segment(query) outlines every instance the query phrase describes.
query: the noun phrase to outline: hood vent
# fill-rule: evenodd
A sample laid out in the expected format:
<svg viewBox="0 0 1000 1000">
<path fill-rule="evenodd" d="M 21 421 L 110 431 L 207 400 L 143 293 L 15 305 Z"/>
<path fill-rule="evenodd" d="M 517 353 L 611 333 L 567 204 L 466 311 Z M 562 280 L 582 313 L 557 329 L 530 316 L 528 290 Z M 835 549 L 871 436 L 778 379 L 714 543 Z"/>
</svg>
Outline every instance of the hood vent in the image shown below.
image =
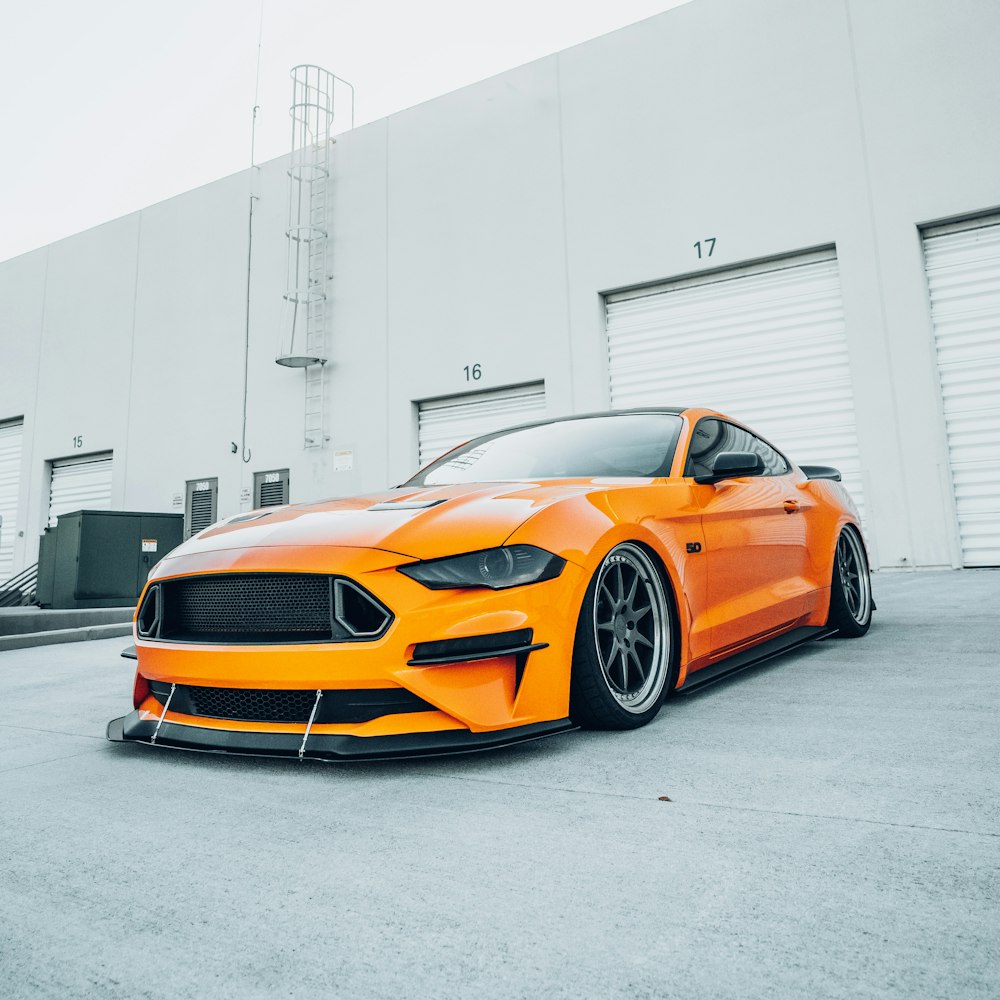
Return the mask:
<svg viewBox="0 0 1000 1000">
<path fill-rule="evenodd" d="M 416 510 L 429 508 L 445 502 L 446 498 L 434 499 L 416 500 L 406 499 L 395 501 L 387 501 L 378 503 L 368 508 L 369 511 L 383 511 Z"/>
</svg>

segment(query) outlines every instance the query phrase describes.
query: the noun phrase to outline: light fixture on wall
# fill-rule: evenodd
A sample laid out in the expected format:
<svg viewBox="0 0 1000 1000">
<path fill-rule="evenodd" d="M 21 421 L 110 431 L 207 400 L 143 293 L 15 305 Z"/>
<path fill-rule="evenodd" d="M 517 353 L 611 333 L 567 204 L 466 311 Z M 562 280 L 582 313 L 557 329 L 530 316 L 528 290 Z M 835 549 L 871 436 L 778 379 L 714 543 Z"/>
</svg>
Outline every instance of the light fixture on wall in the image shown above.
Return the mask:
<svg viewBox="0 0 1000 1000">
<path fill-rule="evenodd" d="M 316 365 L 325 365 L 327 359 L 319 357 L 306 355 L 285 355 L 279 356 L 275 359 L 276 364 L 291 368 L 306 368 Z"/>
</svg>

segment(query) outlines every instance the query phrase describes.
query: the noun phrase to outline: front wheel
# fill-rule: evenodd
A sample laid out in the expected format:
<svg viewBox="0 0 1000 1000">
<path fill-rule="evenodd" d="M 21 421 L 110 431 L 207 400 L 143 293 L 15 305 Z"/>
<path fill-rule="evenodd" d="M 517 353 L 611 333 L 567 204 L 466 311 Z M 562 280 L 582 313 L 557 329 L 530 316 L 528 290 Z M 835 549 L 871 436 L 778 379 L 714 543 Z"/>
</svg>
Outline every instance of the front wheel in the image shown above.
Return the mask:
<svg viewBox="0 0 1000 1000">
<path fill-rule="evenodd" d="M 840 637 L 860 637 L 870 629 L 873 606 L 870 572 L 863 544 L 857 531 L 850 526 L 843 528 L 837 543 L 831 587 L 830 608 L 827 625 L 837 629 Z"/>
<path fill-rule="evenodd" d="M 676 635 L 675 616 L 660 572 L 650 555 L 637 543 L 625 542 L 612 549 L 597 568 L 586 593 L 577 627 L 571 679 L 570 714 L 575 723 L 588 728 L 631 729 L 644 725 L 655 716 L 665 696 L 676 659 Z"/>
</svg>

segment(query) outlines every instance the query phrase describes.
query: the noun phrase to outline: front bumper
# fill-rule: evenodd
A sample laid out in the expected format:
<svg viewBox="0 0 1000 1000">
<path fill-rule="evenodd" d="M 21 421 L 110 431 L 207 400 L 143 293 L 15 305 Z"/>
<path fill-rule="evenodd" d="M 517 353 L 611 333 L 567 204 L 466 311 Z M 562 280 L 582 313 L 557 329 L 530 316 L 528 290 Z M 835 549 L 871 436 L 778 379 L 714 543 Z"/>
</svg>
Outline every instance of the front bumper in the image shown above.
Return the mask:
<svg viewBox="0 0 1000 1000">
<path fill-rule="evenodd" d="M 209 559 L 178 558 L 173 568 L 180 576 L 201 572 L 321 572 L 339 574 L 357 583 L 393 612 L 395 619 L 383 634 L 368 641 L 239 644 L 178 642 L 136 638 L 137 668 L 149 685 L 131 714 L 109 724 L 108 738 L 216 752 L 333 759 L 358 759 L 468 752 L 529 740 L 568 729 L 569 681 L 576 616 L 587 581 L 584 572 L 570 562 L 557 579 L 508 590 L 430 590 L 397 571 L 400 557 L 373 549 L 303 548 L 232 551 L 225 566 L 217 552 Z M 322 717 L 325 700 L 302 749 L 306 712 L 300 721 L 260 722 L 240 713 L 208 710 L 179 698 L 171 703 L 163 695 L 167 685 L 255 691 L 273 690 L 354 694 L 385 690 L 390 695 L 409 694 L 419 706 L 370 718 Z M 509 635 L 518 641 L 475 653 L 466 644 Z"/>
<path fill-rule="evenodd" d="M 372 760 L 447 755 L 482 751 L 534 740 L 576 728 L 569 719 L 537 723 L 489 732 L 473 732 L 461 729 L 367 737 L 322 733 L 298 733 L 206 728 L 164 721 L 160 724 L 137 710 L 107 725 L 107 739 L 113 742 L 136 742 L 173 748 L 216 753 L 335 761 L 340 760 Z"/>
</svg>

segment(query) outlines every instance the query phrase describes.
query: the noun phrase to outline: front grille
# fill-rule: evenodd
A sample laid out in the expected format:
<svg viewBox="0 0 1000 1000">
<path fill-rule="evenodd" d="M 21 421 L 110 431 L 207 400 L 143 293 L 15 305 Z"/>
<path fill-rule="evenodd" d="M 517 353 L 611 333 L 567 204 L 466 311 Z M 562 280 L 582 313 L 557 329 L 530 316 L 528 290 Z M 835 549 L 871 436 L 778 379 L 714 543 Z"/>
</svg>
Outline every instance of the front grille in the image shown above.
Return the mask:
<svg viewBox="0 0 1000 1000">
<path fill-rule="evenodd" d="M 257 634 L 319 639 L 332 637 L 329 577 L 307 574 L 233 574 L 179 579 L 165 583 L 166 627 L 168 634 L 200 635 Z"/>
<path fill-rule="evenodd" d="M 316 700 L 316 690 L 293 690 L 222 688 L 185 685 L 176 685 L 170 704 L 170 711 L 182 714 L 246 722 L 307 723 Z M 314 723 L 362 723 L 390 714 L 435 711 L 434 707 L 406 689 L 389 689 L 324 690 Z M 171 683 L 150 680 L 150 690 L 160 703 L 165 705 L 171 691 Z"/>
<path fill-rule="evenodd" d="M 392 622 L 392 614 L 368 592 L 350 580 L 318 574 L 296 573 L 230 573 L 177 578 L 158 583 L 148 591 L 138 616 L 140 636 L 168 641 L 218 643 L 287 643 L 349 641 L 378 638 Z"/>
</svg>

